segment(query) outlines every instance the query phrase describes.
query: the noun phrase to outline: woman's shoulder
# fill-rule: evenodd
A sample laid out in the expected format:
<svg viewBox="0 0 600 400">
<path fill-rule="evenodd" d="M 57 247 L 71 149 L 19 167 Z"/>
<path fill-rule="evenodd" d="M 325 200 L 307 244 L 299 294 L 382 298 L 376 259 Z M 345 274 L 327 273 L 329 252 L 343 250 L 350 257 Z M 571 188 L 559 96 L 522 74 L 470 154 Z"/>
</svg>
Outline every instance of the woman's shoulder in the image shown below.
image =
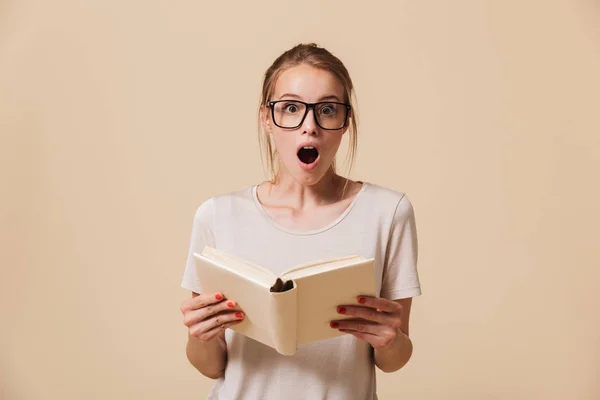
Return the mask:
<svg viewBox="0 0 600 400">
<path fill-rule="evenodd" d="M 376 209 L 377 213 L 381 214 L 382 218 L 389 220 L 394 224 L 402 224 L 408 219 L 414 218 L 414 210 L 413 205 L 406 191 L 391 187 L 371 182 L 365 182 L 367 186 L 364 191 L 365 204 L 368 204 L 370 209 Z"/>
<path fill-rule="evenodd" d="M 198 203 L 196 211 L 196 214 L 207 216 L 214 214 L 216 207 L 223 204 L 229 204 L 241 201 L 251 201 L 253 197 L 253 190 L 256 185 L 248 186 L 235 189 L 231 189 L 213 193 L 212 195 L 202 198 Z"/>
<path fill-rule="evenodd" d="M 405 191 L 373 182 L 365 181 L 366 188 L 365 193 L 369 200 L 378 205 L 390 204 L 394 206 L 403 203 L 410 203 L 407 193 Z"/>
</svg>

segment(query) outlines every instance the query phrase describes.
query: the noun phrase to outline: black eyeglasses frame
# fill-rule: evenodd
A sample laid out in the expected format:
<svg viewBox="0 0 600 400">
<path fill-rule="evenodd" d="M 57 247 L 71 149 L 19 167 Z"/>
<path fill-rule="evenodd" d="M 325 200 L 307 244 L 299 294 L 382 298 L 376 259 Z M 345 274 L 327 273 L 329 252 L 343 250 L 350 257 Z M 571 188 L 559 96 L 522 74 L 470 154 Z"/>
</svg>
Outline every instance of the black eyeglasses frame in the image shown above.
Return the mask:
<svg viewBox="0 0 600 400">
<path fill-rule="evenodd" d="M 313 109 L 313 115 L 315 122 L 321 129 L 326 130 L 330 130 L 334 131 L 343 129 L 346 125 L 348 121 L 348 116 L 351 109 L 351 105 L 345 103 L 332 101 L 328 101 L 313 103 L 308 103 L 298 100 L 294 100 L 290 99 L 286 100 L 268 101 L 267 104 L 270 109 L 271 107 L 271 113 L 272 119 L 274 124 L 279 127 L 285 129 L 296 129 L 302 125 L 310 109 Z M 282 126 L 278 124 L 275 119 L 274 109 L 274 105 L 281 102 L 291 102 L 300 103 L 306 106 L 305 112 L 303 116 L 298 125 L 292 127 Z M 344 121 L 340 128 L 326 128 L 321 125 L 318 120 L 316 116 L 315 107 L 322 104 L 336 104 L 344 106 L 346 110 Z"/>
</svg>

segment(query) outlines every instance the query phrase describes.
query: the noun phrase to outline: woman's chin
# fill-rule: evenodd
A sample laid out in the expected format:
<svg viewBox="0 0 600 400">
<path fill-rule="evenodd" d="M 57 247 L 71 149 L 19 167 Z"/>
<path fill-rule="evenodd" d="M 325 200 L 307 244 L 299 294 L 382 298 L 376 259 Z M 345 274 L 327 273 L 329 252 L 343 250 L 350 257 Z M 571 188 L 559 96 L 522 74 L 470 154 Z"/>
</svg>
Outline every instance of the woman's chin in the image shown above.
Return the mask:
<svg viewBox="0 0 600 400">
<path fill-rule="evenodd" d="M 324 172 L 323 168 L 319 168 L 318 169 L 316 165 L 311 168 L 295 168 L 295 173 L 293 174 L 296 181 L 304 185 L 310 186 L 318 183 L 323 178 L 326 173 L 326 169 Z"/>
<path fill-rule="evenodd" d="M 308 186 L 316 184 L 323 179 L 326 174 L 328 169 L 323 162 L 320 156 L 312 163 L 304 163 L 298 158 L 288 160 L 284 161 L 282 166 L 286 171 L 286 173 L 292 176 L 294 180 L 303 185 L 307 185 Z"/>
</svg>

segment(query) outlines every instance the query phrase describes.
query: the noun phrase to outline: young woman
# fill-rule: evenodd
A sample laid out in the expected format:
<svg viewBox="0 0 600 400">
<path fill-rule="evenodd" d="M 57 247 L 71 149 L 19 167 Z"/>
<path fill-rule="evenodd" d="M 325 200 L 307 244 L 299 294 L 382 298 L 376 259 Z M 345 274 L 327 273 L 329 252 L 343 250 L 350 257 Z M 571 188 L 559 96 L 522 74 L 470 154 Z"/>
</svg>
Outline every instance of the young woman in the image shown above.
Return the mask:
<svg viewBox="0 0 600 400">
<path fill-rule="evenodd" d="M 353 84 L 343 63 L 328 51 L 313 44 L 302 44 L 290 49 L 277 58 L 265 74 L 259 112 L 259 138 L 272 179 L 237 191 L 212 197 L 201 203 L 194 216 L 189 254 L 181 286 L 191 291 L 193 296 L 182 304 L 181 309 L 189 333 L 187 356 L 191 364 L 204 375 L 217 380 L 209 395 L 209 399 L 292 399 L 329 400 L 376 399 L 375 367 L 386 372 L 396 371 L 407 363 L 413 350 L 409 334 L 411 298 L 421 294 L 417 268 L 417 239 L 413 207 L 405 194 L 373 183 L 350 180 L 336 173 L 335 158 L 343 135 L 349 132 L 351 159 L 356 151 L 356 109 L 352 104 Z M 226 287 L 219 293 L 199 293 L 192 254 L 201 251 L 206 244 L 268 268 L 277 274 L 291 266 L 317 259 L 356 254 L 375 258 L 378 297 L 359 297 L 354 304 L 343 304 L 337 309 L 341 316 L 351 316 L 350 320 L 331 320 L 331 329 L 338 329 L 347 334 L 300 347 L 294 356 L 284 356 L 266 346 L 226 328 L 242 321 L 245 315 L 234 299 L 226 298 Z"/>
</svg>

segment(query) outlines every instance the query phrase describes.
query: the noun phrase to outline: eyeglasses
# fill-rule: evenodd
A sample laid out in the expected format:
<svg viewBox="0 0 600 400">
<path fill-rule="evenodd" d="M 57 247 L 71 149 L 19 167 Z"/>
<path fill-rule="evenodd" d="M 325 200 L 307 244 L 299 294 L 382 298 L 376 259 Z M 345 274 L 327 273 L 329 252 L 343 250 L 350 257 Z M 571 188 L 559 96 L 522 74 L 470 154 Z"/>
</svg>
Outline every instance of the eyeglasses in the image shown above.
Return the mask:
<svg viewBox="0 0 600 400">
<path fill-rule="evenodd" d="M 272 112 L 272 118 L 276 126 L 283 128 L 292 129 L 297 128 L 302 125 L 309 109 L 313 109 L 313 114 L 316 122 L 319 127 L 325 130 L 338 130 L 343 128 L 346 124 L 349 110 L 352 109 L 350 105 L 338 102 L 329 102 L 307 103 L 295 100 L 280 100 L 276 101 L 270 101 L 267 103 Z"/>
</svg>

